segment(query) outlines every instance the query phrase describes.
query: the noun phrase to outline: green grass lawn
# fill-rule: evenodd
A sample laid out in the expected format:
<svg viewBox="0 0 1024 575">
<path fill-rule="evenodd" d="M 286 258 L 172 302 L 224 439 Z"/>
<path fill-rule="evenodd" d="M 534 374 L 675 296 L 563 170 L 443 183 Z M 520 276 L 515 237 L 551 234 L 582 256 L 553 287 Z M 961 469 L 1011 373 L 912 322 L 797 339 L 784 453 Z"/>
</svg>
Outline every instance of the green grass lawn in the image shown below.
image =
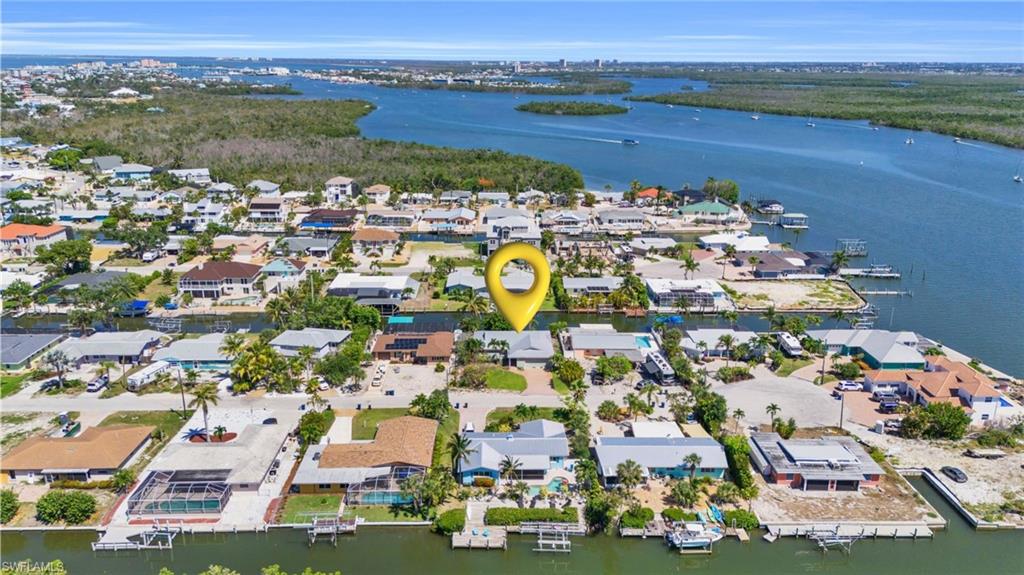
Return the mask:
<svg viewBox="0 0 1024 575">
<path fill-rule="evenodd" d="M 486 417 L 486 425 L 490 425 L 498 421 L 504 417 L 513 413 L 515 408 L 507 407 L 499 407 L 488 413 Z M 554 421 L 559 421 L 555 416 L 555 410 L 558 408 L 548 407 L 537 407 L 538 412 L 536 418 L 537 419 L 546 419 Z"/>
<path fill-rule="evenodd" d="M 447 418 L 440 424 L 436 435 L 432 461 L 434 465 L 450 465 L 451 461 L 451 455 L 449 447 L 449 443 L 452 436 L 460 430 L 460 415 L 458 411 L 451 409 Z"/>
<path fill-rule="evenodd" d="M 173 296 L 179 279 L 181 274 L 174 271 L 173 275 L 173 281 L 171 285 L 164 285 L 159 277 L 149 283 L 143 291 L 139 294 L 138 299 L 144 300 L 153 301 L 162 295 Z"/>
<path fill-rule="evenodd" d="M 486 383 L 487 389 L 519 392 L 523 392 L 527 387 L 527 383 L 525 377 L 519 374 L 500 368 L 494 368 L 487 372 Z"/>
<path fill-rule="evenodd" d="M 352 420 L 352 440 L 370 440 L 374 438 L 378 424 L 382 421 L 402 416 L 407 414 L 407 408 L 374 408 L 360 411 Z"/>
<path fill-rule="evenodd" d="M 340 508 L 342 498 L 341 495 L 323 494 L 300 495 L 289 495 L 286 499 L 280 518 L 280 523 L 311 523 L 314 515 L 331 515 L 335 516 Z"/>
<path fill-rule="evenodd" d="M 551 384 L 554 390 L 558 393 L 562 395 L 568 395 L 570 391 L 566 384 L 559 378 L 557 374 L 553 374 L 552 377 Z"/>
<path fill-rule="evenodd" d="M 797 370 L 813 363 L 812 359 L 800 358 L 794 359 L 786 358 L 775 371 L 775 374 L 781 377 L 787 377 Z"/>
<path fill-rule="evenodd" d="M 0 375 L 0 397 L 6 397 L 14 394 L 20 391 L 29 374 L 14 375 Z"/>
<path fill-rule="evenodd" d="M 361 516 L 365 521 L 374 522 L 409 522 L 424 521 L 423 518 L 410 512 L 406 508 L 401 507 L 378 505 L 347 505 L 342 515 L 343 519 L 354 519 Z"/>
</svg>

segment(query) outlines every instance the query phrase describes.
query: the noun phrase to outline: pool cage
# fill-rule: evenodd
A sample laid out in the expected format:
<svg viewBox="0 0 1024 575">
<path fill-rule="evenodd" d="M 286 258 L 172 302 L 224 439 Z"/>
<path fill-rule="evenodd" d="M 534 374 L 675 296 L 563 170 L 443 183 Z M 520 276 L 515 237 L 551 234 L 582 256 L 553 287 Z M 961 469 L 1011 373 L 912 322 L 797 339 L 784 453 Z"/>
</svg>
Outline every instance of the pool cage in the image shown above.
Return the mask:
<svg viewBox="0 0 1024 575">
<path fill-rule="evenodd" d="M 231 487 L 225 481 L 230 471 L 160 471 L 152 472 L 129 498 L 127 515 L 169 515 L 220 514 L 231 496 Z"/>
<path fill-rule="evenodd" d="M 401 494 L 401 484 L 407 477 L 424 474 L 424 468 L 417 466 L 394 466 L 382 470 L 380 474 L 365 479 L 361 482 L 349 485 L 345 497 L 346 504 L 355 505 L 387 505 L 408 503 L 411 499 Z"/>
</svg>

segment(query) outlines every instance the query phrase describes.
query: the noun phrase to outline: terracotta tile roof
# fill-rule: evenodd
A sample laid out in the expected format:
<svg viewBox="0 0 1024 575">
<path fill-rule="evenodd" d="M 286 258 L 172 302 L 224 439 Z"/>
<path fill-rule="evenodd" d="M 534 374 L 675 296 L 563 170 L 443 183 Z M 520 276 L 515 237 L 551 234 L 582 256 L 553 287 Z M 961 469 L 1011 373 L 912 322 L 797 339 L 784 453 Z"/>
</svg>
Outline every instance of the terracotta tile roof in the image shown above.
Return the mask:
<svg viewBox="0 0 1024 575">
<path fill-rule="evenodd" d="M 437 332 L 429 334 L 417 333 L 383 334 L 377 340 L 373 348 L 373 353 L 387 353 L 395 350 L 387 348 L 398 340 L 418 338 L 427 340 L 423 343 L 418 345 L 415 350 L 416 356 L 429 358 L 450 356 L 454 346 L 454 334 L 450 332 Z"/>
<path fill-rule="evenodd" d="M 352 241 L 393 241 L 397 242 L 401 237 L 398 233 L 388 230 L 376 228 L 362 228 L 353 233 L 352 237 Z"/>
<path fill-rule="evenodd" d="M 659 189 L 651 187 L 643 190 L 637 193 L 637 198 L 648 198 L 653 199 L 657 198 L 659 194 Z"/>
<path fill-rule="evenodd" d="M 203 263 L 183 274 L 182 279 L 197 281 L 218 281 L 230 278 L 240 278 L 251 279 L 260 273 L 261 269 L 259 265 L 237 262 L 217 262 L 211 261 Z"/>
<path fill-rule="evenodd" d="M 959 386 L 973 396 L 980 397 L 996 397 L 1000 395 L 996 388 L 996 384 L 987 376 L 973 369 L 969 365 L 940 356 L 936 358 L 929 358 L 929 362 L 939 369 L 955 374 L 960 383 Z"/>
<path fill-rule="evenodd" d="M 13 240 L 19 237 L 31 236 L 38 238 L 45 238 L 64 231 L 66 227 L 58 225 L 37 225 L 14 223 L 0 227 L 0 239 L 5 240 Z"/>
<path fill-rule="evenodd" d="M 434 420 L 411 416 L 403 416 L 383 421 L 379 424 L 374 440 L 368 443 L 331 444 L 324 448 L 319 463 L 320 468 L 356 468 L 403 464 L 427 467 L 431 465 L 434 444 L 438 423 Z"/>
<path fill-rule="evenodd" d="M 14 470 L 70 469 L 116 469 L 125 463 L 129 458 L 149 436 L 153 430 L 153 426 L 114 425 L 110 426 L 89 428 L 76 437 L 68 438 L 34 437 L 26 440 L 3 457 L 0 466 L 3 471 Z"/>
</svg>

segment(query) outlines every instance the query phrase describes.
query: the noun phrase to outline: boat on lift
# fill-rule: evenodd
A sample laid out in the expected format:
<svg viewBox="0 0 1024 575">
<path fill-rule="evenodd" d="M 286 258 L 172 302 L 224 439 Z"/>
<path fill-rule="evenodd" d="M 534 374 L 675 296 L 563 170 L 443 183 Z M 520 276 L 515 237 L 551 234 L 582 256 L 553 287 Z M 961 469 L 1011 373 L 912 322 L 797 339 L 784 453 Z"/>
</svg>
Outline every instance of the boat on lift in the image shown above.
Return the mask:
<svg viewBox="0 0 1024 575">
<path fill-rule="evenodd" d="M 683 527 L 668 531 L 665 535 L 666 542 L 672 547 L 682 550 L 687 549 L 704 548 L 708 548 L 714 543 L 724 538 L 724 532 L 720 527 L 707 525 L 699 523 L 685 523 Z"/>
</svg>

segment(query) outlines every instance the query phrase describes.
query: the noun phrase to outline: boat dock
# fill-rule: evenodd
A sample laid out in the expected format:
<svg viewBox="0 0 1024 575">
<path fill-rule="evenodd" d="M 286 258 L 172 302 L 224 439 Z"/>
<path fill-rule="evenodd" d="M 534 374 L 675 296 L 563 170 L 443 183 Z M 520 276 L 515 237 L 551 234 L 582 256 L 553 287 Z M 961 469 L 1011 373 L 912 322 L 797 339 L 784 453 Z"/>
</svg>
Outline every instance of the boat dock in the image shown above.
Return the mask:
<svg viewBox="0 0 1024 575">
<path fill-rule="evenodd" d="M 935 533 L 925 523 L 900 522 L 878 522 L 880 523 L 836 524 L 779 523 L 766 525 L 768 533 L 764 538 L 770 542 L 780 537 L 798 537 L 819 538 L 826 536 L 842 539 L 856 538 L 860 539 L 867 538 L 875 539 L 880 538 L 905 539 L 931 538 Z"/>
<path fill-rule="evenodd" d="M 182 532 L 182 527 L 158 526 L 147 529 L 143 529 L 135 527 L 112 527 L 103 532 L 99 540 L 91 543 L 92 551 L 145 550 L 153 549 L 158 550 L 173 549 L 173 539 Z"/>
<path fill-rule="evenodd" d="M 913 297 L 913 292 L 909 290 L 860 290 L 857 292 L 861 295 L 893 296 L 900 297 L 904 296 L 909 297 Z"/>
<path fill-rule="evenodd" d="M 642 528 L 630 528 L 620 527 L 619 534 L 622 537 L 640 537 L 644 538 L 651 537 L 656 537 L 663 538 L 668 529 L 663 520 L 655 520 L 650 522 Z"/>
<path fill-rule="evenodd" d="M 464 530 L 463 532 L 452 534 L 451 545 L 451 549 L 484 549 L 488 550 L 495 549 L 507 550 L 507 531 L 502 527 L 489 527 L 482 530 L 476 528 Z"/>
<path fill-rule="evenodd" d="M 326 538 L 332 545 L 337 546 L 337 536 L 340 534 L 346 534 L 355 533 L 357 528 L 357 524 L 355 520 L 341 520 L 336 517 L 328 518 L 314 518 L 312 523 L 307 529 L 308 543 L 311 548 L 316 542 L 318 538 Z"/>
<path fill-rule="evenodd" d="M 845 277 L 853 277 L 875 279 L 901 279 L 901 274 L 894 266 L 879 264 L 873 264 L 866 268 L 839 268 L 838 275 Z"/>
<path fill-rule="evenodd" d="M 745 543 L 750 541 L 750 537 L 746 529 L 742 528 L 738 528 L 728 527 L 726 530 L 726 536 L 733 536 L 737 537 L 739 541 Z"/>
</svg>

